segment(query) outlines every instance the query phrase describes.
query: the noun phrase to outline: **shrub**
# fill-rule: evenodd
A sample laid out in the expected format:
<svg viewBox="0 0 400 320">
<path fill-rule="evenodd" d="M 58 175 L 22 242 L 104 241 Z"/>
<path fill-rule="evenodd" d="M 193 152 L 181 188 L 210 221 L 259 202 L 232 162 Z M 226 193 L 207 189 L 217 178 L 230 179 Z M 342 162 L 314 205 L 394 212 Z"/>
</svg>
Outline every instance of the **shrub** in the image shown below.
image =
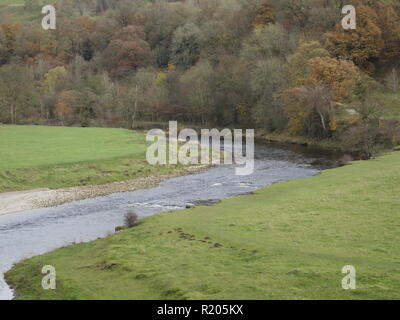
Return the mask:
<svg viewBox="0 0 400 320">
<path fill-rule="evenodd" d="M 392 148 L 400 143 L 400 125 L 398 120 L 389 120 L 387 121 L 381 120 L 380 123 L 366 122 L 362 122 L 345 130 L 341 135 L 342 147 L 345 152 L 349 152 L 356 155 L 361 159 L 371 159 L 381 148 Z"/>
<path fill-rule="evenodd" d="M 124 223 L 126 227 L 130 228 L 134 227 L 137 223 L 138 219 L 138 215 L 133 211 L 130 211 L 126 213 L 124 217 Z"/>
<path fill-rule="evenodd" d="M 359 158 L 365 160 L 370 159 L 377 151 L 377 140 L 378 132 L 377 127 L 367 124 L 358 124 L 347 129 L 341 136 L 342 147 L 343 151 L 348 152 L 354 154 Z"/>
</svg>

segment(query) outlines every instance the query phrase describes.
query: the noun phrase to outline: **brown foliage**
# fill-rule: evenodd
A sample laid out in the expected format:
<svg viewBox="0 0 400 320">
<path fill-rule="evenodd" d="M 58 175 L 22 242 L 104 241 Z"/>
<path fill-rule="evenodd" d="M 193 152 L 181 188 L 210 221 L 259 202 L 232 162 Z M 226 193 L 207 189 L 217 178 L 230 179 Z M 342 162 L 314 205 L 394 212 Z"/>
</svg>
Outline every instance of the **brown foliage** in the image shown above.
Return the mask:
<svg viewBox="0 0 400 320">
<path fill-rule="evenodd" d="M 114 35 L 105 52 L 105 62 L 110 73 L 114 76 L 122 76 L 134 71 L 139 67 L 145 65 L 150 59 L 151 52 L 149 44 L 144 40 L 145 36 L 142 28 L 134 26 L 128 26 L 121 29 Z"/>
<path fill-rule="evenodd" d="M 21 27 L 20 23 L 4 22 L 0 24 L 0 65 L 8 62 L 9 58 L 13 55 L 15 48 L 15 43 L 17 34 Z"/>
<path fill-rule="evenodd" d="M 334 106 L 331 100 L 331 93 L 328 87 L 324 86 L 318 86 L 312 88 L 302 87 L 294 88 L 286 90 L 284 94 L 285 110 L 289 119 L 289 132 L 293 134 L 299 134 L 318 138 L 329 137 L 336 128 L 336 116 Z"/>
<path fill-rule="evenodd" d="M 257 8 L 254 22 L 255 26 L 266 25 L 270 23 L 274 23 L 275 19 L 272 6 L 270 0 L 266 0 Z"/>
<path fill-rule="evenodd" d="M 381 30 L 379 26 L 378 17 L 375 11 L 370 7 L 363 5 L 359 5 L 357 8 L 357 28 L 354 30 L 344 30 L 341 25 L 341 22 L 338 23 L 334 31 L 326 33 L 326 47 L 332 55 L 339 59 L 350 59 L 358 66 L 369 72 L 373 72 L 374 68 L 373 62 L 377 61 L 384 46 L 384 42 Z"/>
<path fill-rule="evenodd" d="M 307 86 L 311 87 L 322 86 L 328 86 L 332 91 L 332 99 L 335 101 L 341 101 L 348 98 L 351 94 L 355 84 L 355 78 L 359 72 L 358 68 L 350 61 L 340 60 L 328 57 L 318 57 L 310 60 L 309 63 L 311 71 L 308 78 L 306 81 Z"/>
</svg>

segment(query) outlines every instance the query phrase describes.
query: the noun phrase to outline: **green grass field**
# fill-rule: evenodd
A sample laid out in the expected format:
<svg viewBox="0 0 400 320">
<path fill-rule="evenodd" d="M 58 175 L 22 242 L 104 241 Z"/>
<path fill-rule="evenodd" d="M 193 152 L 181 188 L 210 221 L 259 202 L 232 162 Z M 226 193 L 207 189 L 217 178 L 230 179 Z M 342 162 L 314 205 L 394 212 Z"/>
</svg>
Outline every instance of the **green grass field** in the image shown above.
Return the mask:
<svg viewBox="0 0 400 320">
<path fill-rule="evenodd" d="M 1 0 L 0 7 L 0 19 L 7 21 L 17 22 L 16 21 L 20 22 L 33 21 L 31 22 L 37 21 L 39 27 L 44 16 L 41 12 L 44 5 L 53 4 L 57 1 L 53 0 L 43 1 L 38 1 L 38 6 L 33 8 L 25 8 L 25 0 Z"/>
<path fill-rule="evenodd" d="M 100 184 L 109 182 L 125 180 L 155 174 L 162 174 L 178 172 L 183 166 L 152 166 L 148 164 L 145 157 L 147 146 L 144 134 L 122 129 L 100 128 L 58 127 L 36 126 L 16 126 L 0 125 L 0 192 L 30 189 L 42 187 L 57 188 L 72 186 Z"/>
<path fill-rule="evenodd" d="M 284 299 L 400 299 L 400 151 L 376 159 L 326 171 L 319 175 L 308 179 L 283 182 L 247 195 L 225 200 L 211 207 L 198 207 L 176 212 L 163 213 L 145 219 L 137 226 L 107 238 L 67 247 L 21 262 L 6 274 L 7 281 L 16 287 L 20 299 Z M 57 289 L 45 291 L 41 287 L 41 269 L 43 265 L 54 265 L 57 272 Z M 342 268 L 346 265 L 354 265 L 357 273 L 357 290 L 345 290 L 341 288 Z"/>
<path fill-rule="evenodd" d="M 394 119 L 392 118 L 399 119 L 400 117 L 400 93 L 395 93 L 388 91 L 385 92 L 379 95 L 378 100 L 383 106 L 384 108 L 384 118 L 389 119 Z"/>
</svg>

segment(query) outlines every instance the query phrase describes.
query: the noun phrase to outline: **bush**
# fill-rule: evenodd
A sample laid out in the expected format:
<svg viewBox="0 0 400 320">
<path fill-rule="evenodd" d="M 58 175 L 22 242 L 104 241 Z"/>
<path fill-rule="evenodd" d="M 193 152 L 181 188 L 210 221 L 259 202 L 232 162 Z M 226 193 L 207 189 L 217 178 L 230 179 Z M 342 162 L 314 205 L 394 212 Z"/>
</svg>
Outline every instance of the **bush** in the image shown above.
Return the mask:
<svg viewBox="0 0 400 320">
<path fill-rule="evenodd" d="M 138 215 L 133 211 L 130 211 L 126 213 L 124 217 L 124 223 L 126 227 L 130 228 L 134 227 L 137 223 L 138 219 Z"/>
<path fill-rule="evenodd" d="M 358 158 L 366 160 L 372 158 L 380 149 L 387 148 L 392 148 L 400 143 L 400 124 L 398 120 L 389 120 L 385 121 L 383 119 L 380 123 L 362 122 L 349 128 L 342 133 L 341 138 L 343 151 L 356 155 Z"/>
<path fill-rule="evenodd" d="M 361 123 L 347 129 L 341 136 L 342 147 L 343 151 L 356 155 L 356 157 L 363 160 L 367 160 L 373 157 L 373 156 L 377 151 L 377 143 L 379 132 L 378 127 L 368 124 Z"/>
<path fill-rule="evenodd" d="M 119 232 L 125 230 L 126 228 L 126 226 L 116 226 L 115 228 L 115 232 Z"/>
</svg>

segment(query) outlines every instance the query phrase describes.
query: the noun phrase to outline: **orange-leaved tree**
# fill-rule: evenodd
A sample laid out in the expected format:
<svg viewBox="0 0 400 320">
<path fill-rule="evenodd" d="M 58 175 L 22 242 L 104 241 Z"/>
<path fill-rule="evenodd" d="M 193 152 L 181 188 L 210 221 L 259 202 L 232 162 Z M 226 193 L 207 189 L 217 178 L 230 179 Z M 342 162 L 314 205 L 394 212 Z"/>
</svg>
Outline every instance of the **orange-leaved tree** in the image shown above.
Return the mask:
<svg viewBox="0 0 400 320">
<path fill-rule="evenodd" d="M 333 56 L 339 59 L 351 60 L 359 67 L 370 73 L 374 72 L 374 64 L 379 58 L 384 46 L 384 42 L 381 28 L 380 30 L 377 13 L 371 7 L 363 5 L 356 6 L 357 18 L 357 22 L 356 29 L 352 30 L 344 30 L 340 22 L 337 24 L 334 30 L 325 34 L 326 38 L 326 47 Z"/>
</svg>

